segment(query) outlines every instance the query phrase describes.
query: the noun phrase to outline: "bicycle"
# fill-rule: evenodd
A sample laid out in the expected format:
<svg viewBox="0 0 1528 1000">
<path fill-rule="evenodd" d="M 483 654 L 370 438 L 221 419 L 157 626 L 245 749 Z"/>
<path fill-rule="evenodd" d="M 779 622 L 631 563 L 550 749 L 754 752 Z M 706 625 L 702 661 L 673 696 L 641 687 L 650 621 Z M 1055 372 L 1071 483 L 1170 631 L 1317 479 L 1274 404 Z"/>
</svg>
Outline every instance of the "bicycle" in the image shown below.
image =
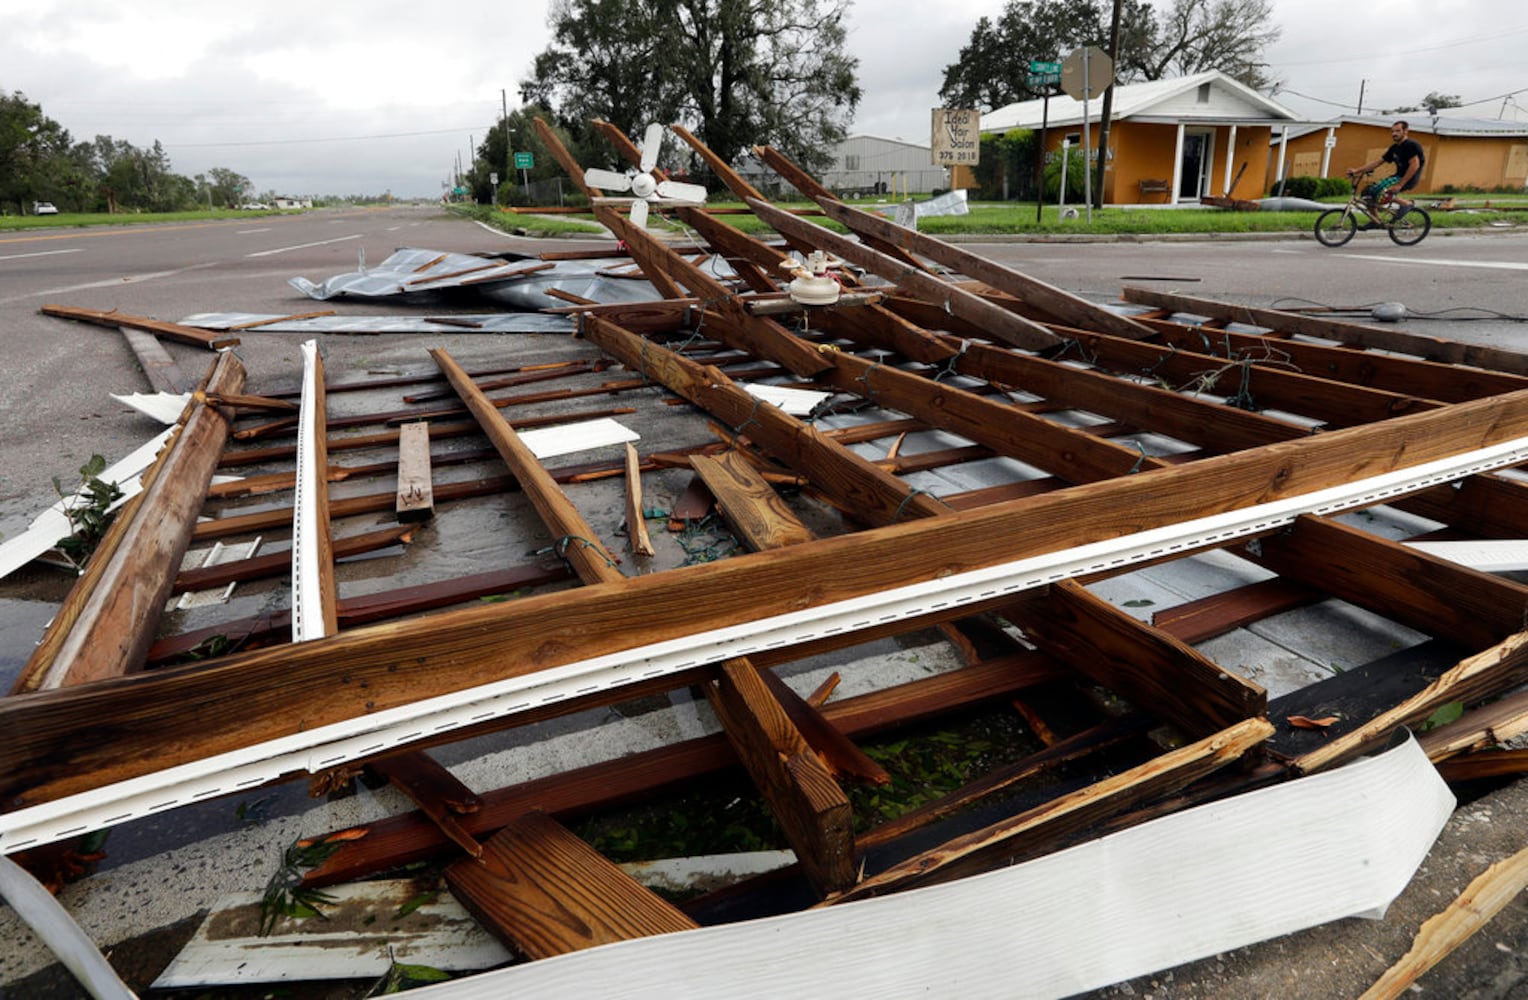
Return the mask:
<svg viewBox="0 0 1528 1000">
<path fill-rule="evenodd" d="M 1314 234 L 1319 243 L 1329 247 L 1339 247 L 1346 244 L 1358 230 L 1385 229 L 1396 245 L 1412 246 L 1420 242 L 1430 231 L 1431 217 L 1421 206 L 1402 207 L 1392 199 L 1383 206 L 1372 204 L 1361 195 L 1363 180 L 1372 170 L 1355 175 L 1352 193 L 1346 206 L 1327 210 L 1318 216 L 1314 225 Z M 1360 225 L 1357 218 L 1361 214 L 1366 221 Z"/>
</svg>

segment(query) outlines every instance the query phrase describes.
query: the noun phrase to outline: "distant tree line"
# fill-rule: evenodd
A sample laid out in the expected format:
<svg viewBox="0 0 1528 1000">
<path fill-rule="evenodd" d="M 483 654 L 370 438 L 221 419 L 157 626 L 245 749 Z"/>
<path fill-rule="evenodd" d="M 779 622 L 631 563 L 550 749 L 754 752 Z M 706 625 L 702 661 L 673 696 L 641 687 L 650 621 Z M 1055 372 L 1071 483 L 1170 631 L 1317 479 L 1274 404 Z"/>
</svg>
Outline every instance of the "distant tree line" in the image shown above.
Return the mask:
<svg viewBox="0 0 1528 1000">
<path fill-rule="evenodd" d="M 102 134 L 91 141 L 74 142 L 68 130 L 44 114 L 41 107 L 19 92 L 0 94 L 0 214 L 27 214 L 35 201 L 49 201 L 65 212 L 163 212 L 189 210 L 199 207 L 230 207 L 256 198 L 250 179 L 222 166 L 191 178 L 173 173 L 168 156 L 157 139 L 147 150 Z"/>
</svg>

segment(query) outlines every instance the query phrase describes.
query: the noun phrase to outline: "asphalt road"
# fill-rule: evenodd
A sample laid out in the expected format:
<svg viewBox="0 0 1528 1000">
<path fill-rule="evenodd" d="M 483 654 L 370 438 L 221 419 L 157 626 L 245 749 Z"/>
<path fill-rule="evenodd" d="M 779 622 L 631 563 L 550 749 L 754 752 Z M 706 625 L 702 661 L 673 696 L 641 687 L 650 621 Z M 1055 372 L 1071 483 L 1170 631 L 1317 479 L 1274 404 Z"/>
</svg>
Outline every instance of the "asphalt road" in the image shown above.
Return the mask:
<svg viewBox="0 0 1528 1000">
<path fill-rule="evenodd" d="M 0 533 L 18 530 L 54 499 L 52 476 L 73 482 L 77 470 L 94 452 L 114 461 L 157 432 L 153 424 L 110 398 L 110 394 L 150 390 L 122 336 L 114 329 L 41 316 L 39 307 L 52 303 L 176 321 L 199 312 L 236 311 L 284 315 L 332 309 L 348 313 L 408 313 L 394 302 L 356 299 L 317 303 L 286 284 L 289 278 L 300 275 L 316 281 L 356 269 L 361 254 L 374 265 L 403 245 L 467 252 L 513 248 L 530 252 L 548 244 L 516 239 L 430 207 L 400 207 L 192 223 L 55 230 L 0 237 L 0 337 L 5 359 L 0 369 Z M 431 366 L 424 347 L 442 345 L 466 360 L 495 349 L 491 337 L 433 338 L 429 346 L 398 337 L 333 337 L 322 346 L 335 372 L 358 360 L 413 355 L 416 367 Z M 290 379 L 300 372 L 299 334 L 244 334 L 238 353 L 248 369 L 250 389 Z M 169 343 L 165 346 L 189 377 L 199 377 L 213 360 L 211 352 Z"/>
</svg>

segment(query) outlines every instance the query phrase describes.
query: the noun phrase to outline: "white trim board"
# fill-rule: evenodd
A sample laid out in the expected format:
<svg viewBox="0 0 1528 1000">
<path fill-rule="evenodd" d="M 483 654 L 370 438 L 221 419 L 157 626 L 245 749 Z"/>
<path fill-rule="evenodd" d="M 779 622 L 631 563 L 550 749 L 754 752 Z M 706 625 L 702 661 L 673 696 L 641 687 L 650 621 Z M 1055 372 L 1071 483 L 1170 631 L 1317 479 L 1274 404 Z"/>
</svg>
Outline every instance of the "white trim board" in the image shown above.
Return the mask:
<svg viewBox="0 0 1528 1000">
<path fill-rule="evenodd" d="M 1454 798 L 1413 737 L 1396 747 L 1347 766 L 1178 813 L 1020 865 L 921 889 L 798 913 L 620 942 L 486 973 L 416 991 L 421 1000 L 472 1000 L 516 996 L 644 1000 L 728 997 L 732 1000 L 769 1000 L 779 997 L 961 998 L 972 1000 L 1064 997 L 1349 916 L 1379 917 L 1410 880 L 1453 811 Z"/>
</svg>

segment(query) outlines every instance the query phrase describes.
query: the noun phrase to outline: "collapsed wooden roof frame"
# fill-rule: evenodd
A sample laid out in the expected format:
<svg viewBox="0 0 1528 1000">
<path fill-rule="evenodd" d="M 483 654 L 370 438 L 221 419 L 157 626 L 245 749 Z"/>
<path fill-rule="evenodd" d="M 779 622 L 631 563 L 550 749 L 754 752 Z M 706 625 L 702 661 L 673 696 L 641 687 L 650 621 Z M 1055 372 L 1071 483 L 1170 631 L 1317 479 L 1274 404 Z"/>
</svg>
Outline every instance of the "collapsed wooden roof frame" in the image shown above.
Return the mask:
<svg viewBox="0 0 1528 1000">
<path fill-rule="evenodd" d="M 576 850 L 526 808 L 551 798 L 506 790 L 491 809 L 404 750 L 470 732 L 491 716 L 529 717 L 703 678 L 729 738 L 779 816 L 818 893 L 835 900 L 861 898 L 1010 861 L 1182 786 L 1255 748 L 1271 733 L 1261 690 L 1222 670 L 1189 647 L 1195 629 L 1144 626 L 1069 582 L 1254 536 L 1258 545 L 1236 549 L 1304 587 L 1345 599 L 1478 651 L 1430 687 L 1294 762 L 1287 774 L 1330 767 L 1452 700 L 1475 701 L 1515 684 L 1525 670 L 1520 632 L 1528 588 L 1465 569 L 1301 511 L 1326 511 L 1385 501 L 1479 534 L 1522 533 L 1528 520 L 1522 483 L 1479 473 L 1528 456 L 1528 387 L 1521 358 L 1506 352 L 1456 352 L 1445 360 L 1491 362 L 1496 372 L 1168 322 L 1164 316 L 1129 318 L 844 205 L 770 149 L 762 158 L 856 234 L 858 243 L 777 210 L 682 129 L 677 129 L 761 218 L 801 251 L 825 247 L 893 283 L 882 299 L 813 315 L 827 341 L 812 342 L 763 313 L 777 300 L 780 253 L 691 207 L 675 213 L 727 256 L 755 294 L 745 297 L 717 281 L 605 205 L 596 208 L 671 302 L 581 309 L 583 335 L 732 428 L 733 443 L 803 477 L 819 496 L 872 528 L 645 578 L 621 578 L 592 545 L 567 552 L 585 587 L 466 611 L 371 626 L 296 645 L 10 698 L 0 704 L 7 851 L 63 836 L 84 816 L 103 822 L 156 809 L 169 789 L 189 800 L 388 751 L 383 767 L 427 802 L 473 798 L 474 809 L 401 819 L 318 872 L 320 880 L 451 843 L 506 870 L 524 840 Z M 1175 723 L 1191 742 L 1082 795 L 1028 813 L 859 881 L 841 793 L 820 764 L 852 758 L 764 669 L 806 649 L 832 648 L 888 631 L 1000 609 L 1041 651 L 1032 655 L 1107 685 L 1158 718 Z M 945 504 L 837 444 L 833 437 L 748 396 L 720 371 L 667 348 L 660 341 L 702 331 L 836 392 L 850 392 L 1040 468 L 1050 477 L 979 498 L 1011 496 L 999 503 Z M 492 404 L 442 353 L 435 358 L 557 538 L 586 531 Z M 613 884 L 603 934 L 618 936 L 684 926 L 669 910 Z M 1297 413 L 1333 429 L 1313 435 L 1299 422 L 1231 406 L 1110 372 L 1150 372 L 1164 383 L 1214 388 L 1213 378 L 1233 373 L 1241 391 L 1269 409 Z M 1108 440 L 1131 428 L 1160 431 L 1211 457 L 1165 460 Z M 127 557 L 160 605 L 185 545 L 162 544 L 152 570 L 141 555 Z M 453 866 L 453 881 L 492 926 L 496 887 L 473 886 L 478 870 Z M 120 626 L 135 638 L 109 673 L 142 664 L 155 614 Z M 941 381 L 947 374 L 1040 399 L 994 403 L 989 396 Z M 1109 421 L 1085 431 L 1044 418 L 1055 409 L 1084 409 Z M 1451 347 L 1391 334 L 1381 346 L 1430 356 Z M 515 942 L 534 955 L 583 946 L 557 937 Z M 189 417 L 212 422 L 218 395 L 209 389 Z M 947 280 L 920 264 L 929 258 L 981 283 Z M 205 459 L 223 448 L 213 443 L 166 450 Z M 1356 336 L 1342 323 L 1314 331 L 1332 341 Z M 900 355 L 903 365 L 858 357 L 857 348 Z M 58 640 L 42 656 L 66 676 Z M 685 618 L 654 619 L 652 607 L 687 609 Z M 1441 756 L 1480 741 L 1434 741 Z M 1168 543 L 1157 532 L 1200 521 Z M 1288 605 L 1270 597 L 1244 616 Z M 1054 665 L 1008 683 L 1056 676 Z M 752 465 L 716 473 L 746 481 Z M 576 183 L 582 171 L 554 144 Z"/>
</svg>

